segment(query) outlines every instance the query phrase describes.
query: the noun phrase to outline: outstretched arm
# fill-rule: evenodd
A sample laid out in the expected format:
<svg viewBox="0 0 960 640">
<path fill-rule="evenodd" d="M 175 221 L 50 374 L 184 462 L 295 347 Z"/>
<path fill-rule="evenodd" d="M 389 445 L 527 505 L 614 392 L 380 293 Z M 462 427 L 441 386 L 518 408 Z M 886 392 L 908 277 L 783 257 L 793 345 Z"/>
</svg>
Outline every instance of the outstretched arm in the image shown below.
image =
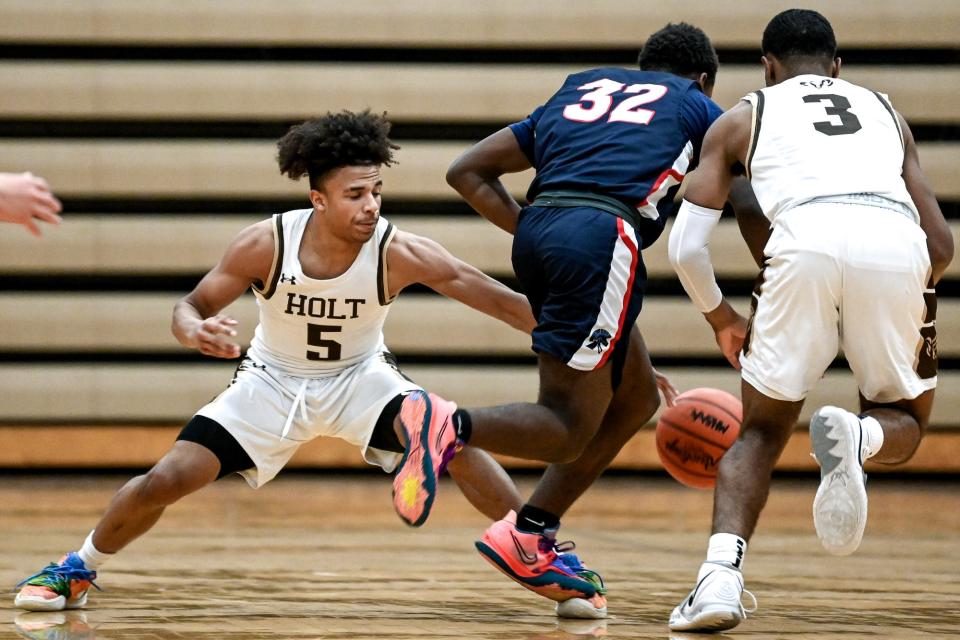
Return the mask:
<svg viewBox="0 0 960 640">
<path fill-rule="evenodd" d="M 912 133 L 903 117 L 898 113 L 904 140 L 904 161 L 902 175 L 907 189 L 919 212 L 921 227 L 927 235 L 927 244 L 931 262 L 933 283 L 938 282 L 953 259 L 954 253 L 954 242 L 950 228 L 943 215 L 932 188 L 921 170 L 916 146 Z"/>
<path fill-rule="evenodd" d="M 686 291 L 713 329 L 722 352 L 732 366 L 739 369 L 738 354 L 742 347 L 746 331 L 746 319 L 739 315 L 723 296 L 716 282 L 708 248 L 710 236 L 719 220 L 724 203 L 728 200 L 734 177 L 734 167 L 743 161 L 749 135 L 752 110 L 748 103 L 742 102 L 718 119 L 710 128 L 704 140 L 699 168 L 689 176 L 685 196 L 669 239 L 669 257 Z"/>
<path fill-rule="evenodd" d="M 455 257 L 435 241 L 399 230 L 388 248 L 387 257 L 389 288 L 391 295 L 414 283 L 421 283 L 450 298 L 461 302 L 492 317 L 496 318 L 525 333 L 530 333 L 536 324 L 529 304 L 524 296 L 513 291 L 474 267 Z"/>
<path fill-rule="evenodd" d="M 459 156 L 447 170 L 446 180 L 479 214 L 497 226 L 512 234 L 516 228 L 520 207 L 500 180 L 502 174 L 522 171 L 531 167 L 530 162 L 521 149 L 512 130 L 504 128 L 476 144 Z"/>
<path fill-rule="evenodd" d="M 240 345 L 235 341 L 237 320 L 218 313 L 242 295 L 254 283 L 262 284 L 268 276 L 274 253 L 273 231 L 271 221 L 266 220 L 246 228 L 235 238 L 218 264 L 204 276 L 195 288 L 174 306 L 171 332 L 184 347 L 198 350 L 205 355 L 222 358 L 237 358 L 240 354 Z"/>
</svg>

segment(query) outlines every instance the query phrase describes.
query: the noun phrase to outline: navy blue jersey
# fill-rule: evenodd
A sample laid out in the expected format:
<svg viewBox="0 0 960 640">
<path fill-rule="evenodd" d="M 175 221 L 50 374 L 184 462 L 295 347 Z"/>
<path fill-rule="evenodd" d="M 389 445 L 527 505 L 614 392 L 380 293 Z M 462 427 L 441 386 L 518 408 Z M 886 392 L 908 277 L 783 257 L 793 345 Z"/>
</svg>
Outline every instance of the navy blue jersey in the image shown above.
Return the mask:
<svg viewBox="0 0 960 640">
<path fill-rule="evenodd" d="M 696 82 L 669 73 L 609 67 L 589 70 L 568 76 L 560 90 L 524 120 L 510 126 L 518 142 L 537 172 L 526 197 L 531 203 L 541 192 L 558 190 L 584 191 L 613 197 L 638 210 L 645 224 L 639 229 L 646 247 L 661 233 L 667 214 L 666 208 L 683 177 L 695 165 L 706 130 L 723 111 L 702 92 Z"/>
</svg>

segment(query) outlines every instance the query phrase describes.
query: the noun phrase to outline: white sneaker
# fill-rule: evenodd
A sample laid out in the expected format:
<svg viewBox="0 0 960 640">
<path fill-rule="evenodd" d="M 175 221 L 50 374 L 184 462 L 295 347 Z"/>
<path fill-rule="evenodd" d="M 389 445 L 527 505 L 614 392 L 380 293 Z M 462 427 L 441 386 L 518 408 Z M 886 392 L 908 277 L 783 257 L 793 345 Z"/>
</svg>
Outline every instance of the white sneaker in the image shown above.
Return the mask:
<svg viewBox="0 0 960 640">
<path fill-rule="evenodd" d="M 821 468 L 821 481 L 813 505 L 814 524 L 821 543 L 828 552 L 835 555 L 849 555 L 859 547 L 866 523 L 868 506 L 865 485 L 866 476 L 862 468 L 862 429 L 859 418 L 851 412 L 832 406 L 824 406 L 814 413 L 810 425 L 810 438 L 814 456 Z"/>
<path fill-rule="evenodd" d="M 702 577 L 687 598 L 673 609 L 667 626 L 673 631 L 721 631 L 733 628 L 746 618 L 746 614 L 756 612 L 756 600 L 752 593 L 743 589 L 743 575 L 737 570 L 718 564 Z M 745 609 L 740 601 L 743 594 L 747 595 L 753 602 L 751 609 Z"/>
<path fill-rule="evenodd" d="M 578 619 L 593 620 L 602 619 L 607 617 L 607 611 L 606 600 L 603 596 L 595 595 L 592 599 L 573 598 L 557 603 L 556 608 L 556 613 L 558 617 L 566 619 Z"/>
</svg>

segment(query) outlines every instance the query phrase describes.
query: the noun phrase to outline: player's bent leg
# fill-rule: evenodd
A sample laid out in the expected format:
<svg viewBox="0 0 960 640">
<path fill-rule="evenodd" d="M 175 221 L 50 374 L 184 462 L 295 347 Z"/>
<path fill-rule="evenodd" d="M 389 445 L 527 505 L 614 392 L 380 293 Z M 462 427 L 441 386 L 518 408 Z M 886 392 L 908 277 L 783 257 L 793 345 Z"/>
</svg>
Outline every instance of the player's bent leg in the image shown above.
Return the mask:
<svg viewBox="0 0 960 640">
<path fill-rule="evenodd" d="M 645 345 L 639 330 L 635 326 L 629 337 L 629 349 L 623 369 L 622 379 L 604 416 L 600 426 L 579 457 L 571 463 L 549 465 L 528 503 L 562 517 L 570 507 L 596 480 L 609 465 L 627 442 L 652 418 L 659 406 L 659 397 L 653 370 Z"/>
<path fill-rule="evenodd" d="M 868 401 L 861 396 L 861 415 L 831 406 L 822 407 L 815 412 L 810 422 L 810 438 L 814 456 L 821 468 L 821 480 L 813 504 L 814 523 L 819 539 L 826 550 L 835 555 L 850 555 L 861 543 L 868 515 L 868 503 L 863 463 L 868 459 L 889 463 L 898 463 L 909 459 L 918 447 L 929 420 L 934 391 L 930 389 L 914 399 L 885 404 Z"/>
<path fill-rule="evenodd" d="M 544 527 L 533 531 L 517 526 L 514 516 L 491 526 L 476 546 L 483 556 L 506 575 L 525 587 L 548 598 L 558 601 L 557 612 L 561 617 L 582 618 L 601 618 L 606 616 L 606 588 L 598 572 L 587 568 L 573 551 L 573 543 L 556 544 L 556 530 Z M 658 404 L 657 391 L 651 366 L 639 331 L 635 330 L 627 345 L 630 349 L 625 370 L 613 404 L 607 409 L 600 426 L 585 445 L 577 444 L 583 450 L 574 462 L 550 465 L 528 504 L 556 515 L 558 519 L 604 470 L 623 445 L 654 413 Z M 528 541 L 529 546 L 543 550 L 536 563 L 530 564 L 531 554 L 524 557 L 514 539 Z M 592 373 L 595 379 L 602 381 L 605 389 L 612 389 L 609 366 Z M 592 589 L 570 580 L 572 576 L 591 585 Z M 551 576 L 555 581 L 541 579 L 544 575 Z M 571 590 L 579 590 L 582 595 L 572 595 Z"/>
<path fill-rule="evenodd" d="M 553 463 L 571 462 L 581 455 L 598 429 L 612 397 L 609 366 L 590 371 L 575 370 L 553 355 L 541 352 L 538 356 L 540 384 L 538 403 L 519 403 L 468 410 L 472 424 L 472 434 L 469 444 L 494 453 Z"/>
<path fill-rule="evenodd" d="M 803 403 L 773 399 L 765 395 L 744 381 L 742 385 L 743 421 L 738 439 L 724 455 L 719 465 L 714 501 L 713 534 L 707 556 L 699 571 L 696 585 L 689 594 L 672 612 L 668 624 L 672 630 L 701 631 L 715 631 L 733 628 L 755 609 L 756 603 L 751 594 L 743 589 L 742 557 L 769 493 L 772 471 L 795 425 Z M 729 541 L 739 539 L 740 548 L 728 549 L 722 544 L 716 550 L 713 543 L 718 537 Z M 741 598 L 745 594 L 754 601 L 750 610 L 742 607 Z"/>
<path fill-rule="evenodd" d="M 743 406 L 743 420 L 738 438 L 719 462 L 714 504 L 713 533 L 732 533 L 748 541 L 751 537 L 768 495 L 773 470 L 797 422 L 804 401 L 784 401 L 768 397 L 744 381 L 740 387 Z"/>
<path fill-rule="evenodd" d="M 180 441 L 146 474 L 132 479 L 116 494 L 93 533 L 92 542 L 99 553 L 107 554 L 115 553 L 151 528 L 159 518 L 166 506 L 214 481 L 220 469 L 220 461 L 210 450 L 193 442 Z M 21 582 L 15 600 L 15 607 L 33 611 L 53 611 L 86 606 L 88 588 L 95 586 L 96 571 L 87 567 L 76 551 L 70 553 Z"/>
<path fill-rule="evenodd" d="M 519 510 L 524 502 L 515 484 L 500 464 L 488 453 L 469 445 L 458 452 L 448 466 L 448 471 L 468 501 L 480 512 L 495 522 L 506 516 L 507 512 Z"/>
<path fill-rule="evenodd" d="M 929 423 L 935 392 L 935 388 L 922 393 L 915 398 L 902 400 L 891 403 L 877 403 L 860 396 L 860 409 L 862 417 L 872 417 L 878 421 L 883 432 L 882 443 L 876 452 L 871 452 L 870 459 L 875 462 L 887 464 L 897 464 L 907 461 L 913 456 L 926 432 Z"/>
<path fill-rule="evenodd" d="M 220 469 L 220 461 L 213 452 L 198 443 L 180 440 L 176 442 L 170 451 L 146 474 L 132 479 L 116 494 L 95 530 L 93 541 L 97 549 L 104 553 L 115 553 L 151 528 L 160 517 L 166 507 L 216 480 Z"/>
<path fill-rule="evenodd" d="M 634 327 L 629 337 L 627 354 L 618 386 L 600 427 L 579 458 L 571 463 L 550 465 L 527 503 L 561 518 L 569 508 L 596 480 L 609 465 L 629 439 L 649 421 L 659 406 L 659 396 L 651 362 L 639 329 Z M 556 605 L 558 616 L 572 618 L 600 618 L 606 616 L 606 603 L 599 609 L 594 601 L 572 598 Z M 599 578 L 597 572 L 583 568 L 586 579 Z M 572 553 L 563 557 L 576 558 Z"/>
</svg>

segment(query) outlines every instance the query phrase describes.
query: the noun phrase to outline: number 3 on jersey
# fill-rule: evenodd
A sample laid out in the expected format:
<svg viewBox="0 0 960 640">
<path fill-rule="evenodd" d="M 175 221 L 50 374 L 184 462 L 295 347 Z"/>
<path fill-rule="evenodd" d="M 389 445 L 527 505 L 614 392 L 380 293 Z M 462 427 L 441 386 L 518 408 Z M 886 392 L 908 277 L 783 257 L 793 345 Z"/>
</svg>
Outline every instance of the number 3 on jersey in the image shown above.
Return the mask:
<svg viewBox="0 0 960 640">
<path fill-rule="evenodd" d="M 657 111 L 640 107 L 644 105 L 657 101 L 667 93 L 668 87 L 654 84 L 632 84 L 628 85 L 605 78 L 578 87 L 579 90 L 592 90 L 582 96 L 579 102 L 565 107 L 562 115 L 569 120 L 588 123 L 597 121 L 609 112 L 608 122 L 623 122 L 644 125 L 648 125 Z M 614 107 L 614 94 L 619 92 L 626 94 L 637 94 L 622 101 Z"/>
<path fill-rule="evenodd" d="M 835 116 L 839 118 L 839 124 L 828 120 L 813 122 L 814 128 L 819 132 L 826 135 L 849 135 L 861 130 L 862 126 L 855 114 L 850 111 L 851 105 L 846 97 L 834 94 L 814 94 L 803 96 L 803 102 L 816 104 L 829 103 L 829 105 L 824 105 L 825 113 L 830 116 Z"/>
</svg>

